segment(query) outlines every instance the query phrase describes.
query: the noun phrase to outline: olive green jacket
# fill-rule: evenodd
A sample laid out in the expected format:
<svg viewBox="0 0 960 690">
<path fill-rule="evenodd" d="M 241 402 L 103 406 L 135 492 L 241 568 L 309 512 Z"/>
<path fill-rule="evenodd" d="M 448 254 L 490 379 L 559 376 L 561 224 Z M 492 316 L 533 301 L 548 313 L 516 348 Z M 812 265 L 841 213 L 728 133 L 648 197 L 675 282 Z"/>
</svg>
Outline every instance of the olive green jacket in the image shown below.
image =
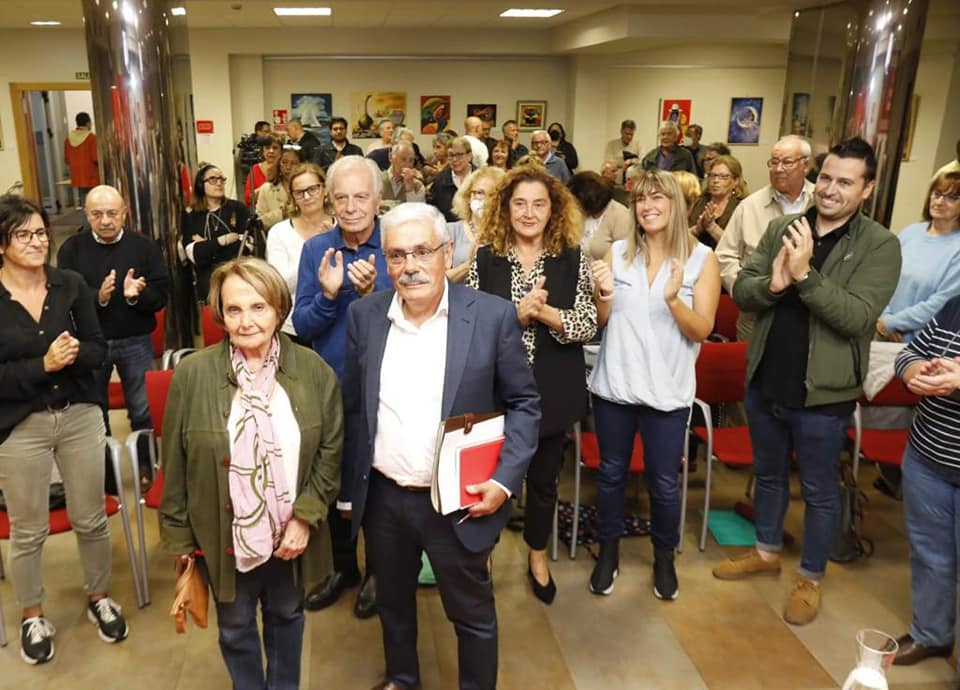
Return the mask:
<svg viewBox="0 0 960 690">
<path fill-rule="evenodd" d="M 858 212 L 851 220 L 849 230 L 829 254 L 820 271 L 812 268 L 807 278 L 796 285 L 800 298 L 809 311 L 809 343 L 806 382 L 806 407 L 855 400 L 860 396 L 868 365 L 870 344 L 878 318 L 896 288 L 901 266 L 900 246 L 896 236 L 882 226 Z M 777 303 L 784 293 L 774 294 L 769 289 L 773 261 L 783 245 L 782 239 L 789 225 L 803 214 L 791 214 L 771 221 L 756 249 L 739 274 L 733 288 L 733 298 L 741 310 L 756 313 L 757 319 L 748 345 L 746 382 L 753 379 L 765 350 Z"/>
<path fill-rule="evenodd" d="M 161 457 L 164 487 L 159 513 L 161 544 L 166 551 L 175 555 L 192 553 L 199 547 L 216 600 L 223 602 L 234 601 L 236 564 L 233 554 L 232 519 L 228 477 L 231 447 L 226 425 L 237 389 L 230 363 L 230 345 L 226 340 L 183 359 L 173 377 L 164 419 Z M 342 400 L 335 372 L 312 350 L 299 346 L 281 333 L 277 380 L 288 396 L 301 433 L 297 494 L 293 506 L 294 516 L 311 524 L 311 537 L 303 554 L 293 562 L 296 581 L 309 591 L 332 572 L 332 555 L 328 530 L 322 524 L 339 491 L 343 433 Z"/>
</svg>

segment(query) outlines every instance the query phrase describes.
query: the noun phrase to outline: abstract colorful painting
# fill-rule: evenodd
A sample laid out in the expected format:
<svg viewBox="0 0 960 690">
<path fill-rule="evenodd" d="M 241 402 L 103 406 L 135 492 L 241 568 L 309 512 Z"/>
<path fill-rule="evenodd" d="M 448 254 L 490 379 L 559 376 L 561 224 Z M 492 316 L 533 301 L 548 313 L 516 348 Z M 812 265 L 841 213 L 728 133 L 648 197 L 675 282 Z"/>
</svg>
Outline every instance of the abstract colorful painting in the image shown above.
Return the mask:
<svg viewBox="0 0 960 690">
<path fill-rule="evenodd" d="M 451 116 L 451 97 L 447 95 L 420 96 L 420 127 L 421 134 L 431 135 L 440 133 L 448 130 Z"/>
</svg>

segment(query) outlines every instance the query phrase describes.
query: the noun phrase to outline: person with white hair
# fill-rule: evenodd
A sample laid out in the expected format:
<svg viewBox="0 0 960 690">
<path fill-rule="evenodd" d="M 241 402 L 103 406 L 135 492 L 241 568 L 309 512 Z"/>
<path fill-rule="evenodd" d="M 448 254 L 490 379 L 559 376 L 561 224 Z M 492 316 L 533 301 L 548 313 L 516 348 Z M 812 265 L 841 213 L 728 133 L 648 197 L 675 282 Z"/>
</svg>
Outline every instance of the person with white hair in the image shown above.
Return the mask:
<svg viewBox="0 0 960 690">
<path fill-rule="evenodd" d="M 381 173 L 383 192 L 381 201 L 396 203 L 402 203 L 414 201 L 424 201 L 425 195 L 425 190 L 421 174 L 414 165 L 414 159 L 415 155 L 413 146 L 405 141 L 400 141 L 391 147 L 389 155 L 390 167 Z"/>
<path fill-rule="evenodd" d="M 310 342 L 313 348 L 332 367 L 339 378 L 343 377 L 347 309 L 353 302 L 391 285 L 381 245 L 380 223 L 377 214 L 381 199 L 382 183 L 380 172 L 375 163 L 359 156 L 345 156 L 331 165 L 327 172 L 327 187 L 337 221 L 333 229 L 306 240 L 301 253 L 296 289 L 293 325 L 299 337 Z M 361 582 L 356 556 L 356 542 L 350 537 L 349 522 L 336 511 L 331 511 L 329 519 L 334 551 L 334 573 L 324 584 L 305 596 L 305 606 L 312 611 L 332 605 L 345 589 Z M 369 570 L 361 586 L 354 614 L 362 619 L 375 614 L 375 582 Z"/>
<path fill-rule="evenodd" d="M 662 122 L 659 131 L 659 146 L 646 153 L 640 163 L 645 170 L 679 171 L 684 170 L 696 174 L 697 170 L 696 164 L 690 151 L 678 145 L 681 132 L 677 124 L 670 120 Z"/>
</svg>

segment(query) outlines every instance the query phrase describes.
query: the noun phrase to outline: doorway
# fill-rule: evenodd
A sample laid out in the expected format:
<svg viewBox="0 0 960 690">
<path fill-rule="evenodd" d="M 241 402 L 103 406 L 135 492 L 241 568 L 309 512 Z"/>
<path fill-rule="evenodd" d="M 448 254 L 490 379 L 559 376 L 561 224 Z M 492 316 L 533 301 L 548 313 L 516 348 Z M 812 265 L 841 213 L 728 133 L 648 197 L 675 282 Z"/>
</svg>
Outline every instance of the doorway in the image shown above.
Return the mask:
<svg viewBox="0 0 960 690">
<path fill-rule="evenodd" d="M 93 105 L 89 82 L 11 83 L 10 87 L 24 196 L 40 204 L 52 215 L 63 215 L 79 206 L 79 193 L 70 186 L 69 170 L 64 159 L 64 144 L 74 127 L 76 114 L 83 111 L 93 116 Z M 96 122 L 91 129 L 96 130 Z"/>
</svg>

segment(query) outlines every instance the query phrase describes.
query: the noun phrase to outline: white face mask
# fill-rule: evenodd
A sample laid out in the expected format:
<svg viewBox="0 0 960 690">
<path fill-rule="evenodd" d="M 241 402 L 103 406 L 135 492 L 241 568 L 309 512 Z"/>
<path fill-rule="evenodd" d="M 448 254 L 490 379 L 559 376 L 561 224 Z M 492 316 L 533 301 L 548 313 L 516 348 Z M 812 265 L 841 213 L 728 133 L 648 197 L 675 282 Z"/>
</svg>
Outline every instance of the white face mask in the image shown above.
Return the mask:
<svg viewBox="0 0 960 690">
<path fill-rule="evenodd" d="M 485 202 L 481 199 L 471 199 L 470 203 L 470 207 L 472 214 L 478 217 L 482 216 L 483 209 Z"/>
</svg>

